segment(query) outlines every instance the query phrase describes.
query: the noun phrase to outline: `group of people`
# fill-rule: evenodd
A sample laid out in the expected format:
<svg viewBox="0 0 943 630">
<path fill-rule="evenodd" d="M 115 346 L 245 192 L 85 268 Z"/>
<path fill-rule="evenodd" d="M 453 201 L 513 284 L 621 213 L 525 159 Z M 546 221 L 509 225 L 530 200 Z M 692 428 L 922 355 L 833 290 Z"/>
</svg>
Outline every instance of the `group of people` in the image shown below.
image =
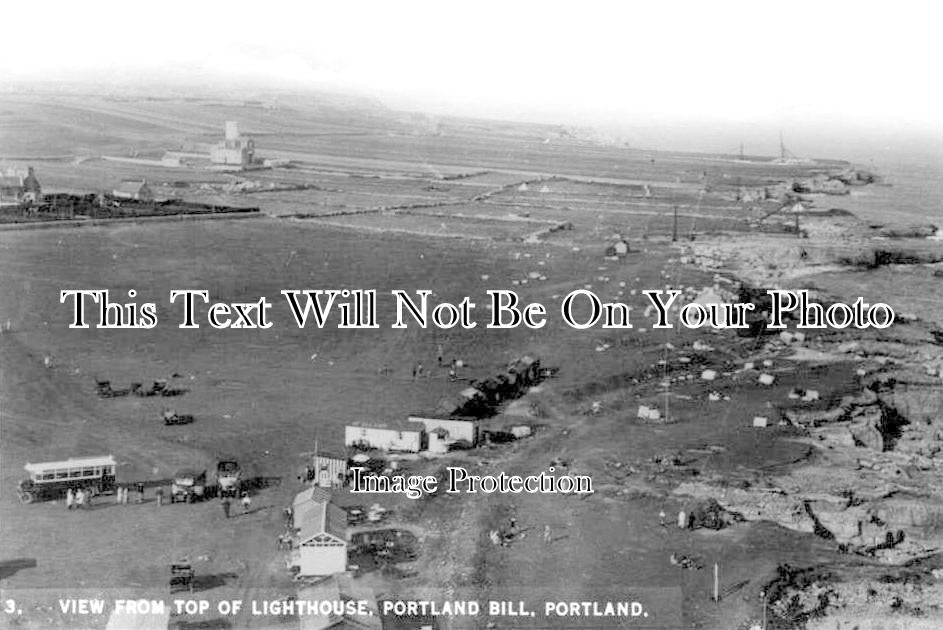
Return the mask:
<svg viewBox="0 0 943 630">
<path fill-rule="evenodd" d="M 461 364 L 458 360 L 452 359 L 449 365 L 449 380 L 452 381 L 458 380 L 457 369 Z M 419 362 L 414 365 L 412 372 L 413 379 L 420 378 L 427 376 L 423 364 Z M 439 367 L 444 367 L 443 349 L 441 345 L 438 346 L 437 360 Z"/>
<path fill-rule="evenodd" d="M 129 496 L 130 488 L 126 486 L 118 486 L 115 490 L 115 502 L 118 504 L 127 504 L 129 501 Z M 136 495 L 135 503 L 142 503 L 144 499 L 144 490 L 145 488 L 144 483 L 139 482 L 135 486 Z M 159 499 L 159 504 L 162 503 Z"/>
<path fill-rule="evenodd" d="M 86 505 L 91 506 L 93 497 L 95 493 L 92 488 L 76 488 L 78 489 L 68 488 L 66 495 L 66 504 L 68 510 L 79 509 L 83 509 Z"/>
<path fill-rule="evenodd" d="M 65 502 L 68 510 L 78 509 L 82 509 L 92 504 L 93 497 L 100 493 L 96 488 L 89 487 L 87 488 L 68 488 L 65 497 Z M 116 486 L 114 494 L 116 504 L 125 504 L 129 503 L 129 498 L 130 488 L 126 486 Z M 144 496 L 144 483 L 138 483 L 135 488 L 136 494 L 135 503 L 142 503 Z M 163 489 L 157 490 L 158 505 L 163 504 Z"/>
</svg>

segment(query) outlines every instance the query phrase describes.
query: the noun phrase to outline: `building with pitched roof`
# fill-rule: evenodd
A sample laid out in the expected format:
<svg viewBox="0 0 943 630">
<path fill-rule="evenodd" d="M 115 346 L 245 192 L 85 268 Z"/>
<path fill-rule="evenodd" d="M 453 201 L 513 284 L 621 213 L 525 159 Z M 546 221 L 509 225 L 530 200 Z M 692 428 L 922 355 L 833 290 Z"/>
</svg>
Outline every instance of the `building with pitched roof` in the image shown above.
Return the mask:
<svg viewBox="0 0 943 630">
<path fill-rule="evenodd" d="M 351 579 L 348 575 L 335 575 L 298 590 L 297 599 L 318 602 L 326 608 L 325 602 L 332 604 L 331 610 L 318 610 L 318 614 L 299 615 L 299 630 L 380 630 L 381 624 L 379 610 L 376 604 L 372 589 Z M 347 602 L 366 602 L 367 609 L 370 614 L 349 614 L 345 611 Z"/>
<path fill-rule="evenodd" d="M 25 171 L 14 168 L 7 168 L 0 171 L 0 205 L 20 205 L 36 203 L 42 201 L 41 187 L 35 175 L 32 167 L 28 167 Z"/>
<path fill-rule="evenodd" d="M 287 564 L 290 569 L 297 567 L 298 576 L 322 576 L 346 572 L 348 547 L 347 534 L 347 515 L 344 510 L 330 502 L 330 494 L 320 488 L 314 487 L 296 496 L 292 514 L 294 533 L 291 553 Z"/>
<path fill-rule="evenodd" d="M 154 198 L 152 191 L 145 180 L 123 180 L 113 191 L 113 197 L 121 199 L 127 199 L 139 201 L 152 201 Z"/>
</svg>

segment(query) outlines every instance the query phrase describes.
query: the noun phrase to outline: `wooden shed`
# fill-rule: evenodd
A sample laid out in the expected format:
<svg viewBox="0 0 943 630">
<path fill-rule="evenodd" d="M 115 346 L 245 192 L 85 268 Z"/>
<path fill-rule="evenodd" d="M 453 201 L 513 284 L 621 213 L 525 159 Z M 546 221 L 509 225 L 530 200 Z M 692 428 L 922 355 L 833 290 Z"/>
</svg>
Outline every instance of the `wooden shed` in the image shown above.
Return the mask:
<svg viewBox="0 0 943 630">
<path fill-rule="evenodd" d="M 318 451 L 313 455 L 312 462 L 308 471 L 308 481 L 313 481 L 315 485 L 324 488 L 334 488 L 342 486 L 348 471 L 347 456 L 322 451 Z"/>
<path fill-rule="evenodd" d="M 347 516 L 344 510 L 328 501 L 323 502 L 311 500 L 302 502 L 294 508 L 293 521 L 295 535 L 288 563 L 289 568 L 297 568 L 299 576 L 320 576 L 346 572 L 348 547 L 346 531 L 347 523 Z"/>
</svg>

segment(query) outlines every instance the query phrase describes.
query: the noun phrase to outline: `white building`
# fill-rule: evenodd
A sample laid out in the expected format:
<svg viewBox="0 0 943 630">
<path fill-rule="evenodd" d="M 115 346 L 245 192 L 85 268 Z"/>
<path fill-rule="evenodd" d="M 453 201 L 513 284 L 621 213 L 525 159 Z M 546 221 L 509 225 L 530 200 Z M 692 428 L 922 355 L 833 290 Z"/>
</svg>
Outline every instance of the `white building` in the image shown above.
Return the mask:
<svg viewBox="0 0 943 630">
<path fill-rule="evenodd" d="M 210 151 L 210 161 L 215 164 L 238 166 L 244 168 L 254 163 L 254 140 L 239 135 L 237 121 L 226 121 L 225 128 L 225 139 L 212 147 Z"/>
<path fill-rule="evenodd" d="M 323 614 L 319 611 L 315 614 L 298 615 L 298 630 L 381 630 L 381 618 L 372 590 L 360 583 L 354 581 L 347 575 L 336 575 L 299 589 L 297 595 L 299 601 L 331 602 L 336 605 L 349 601 L 367 602 L 368 615 L 347 616 L 341 611 L 332 609 L 328 614 Z"/>
<path fill-rule="evenodd" d="M 425 430 L 415 424 L 403 423 L 407 426 L 375 425 L 362 423 L 345 427 L 345 445 L 349 447 L 374 448 L 384 450 L 418 453 L 425 447 Z"/>
<path fill-rule="evenodd" d="M 446 441 L 452 442 L 463 441 L 468 442 L 470 446 L 476 446 L 479 439 L 480 422 L 475 418 L 451 419 L 418 417 L 414 416 L 409 416 L 408 421 L 414 423 L 419 423 L 424 427 L 425 431 L 430 433 L 436 429 L 442 429 L 447 432 Z"/>
<path fill-rule="evenodd" d="M 128 199 L 142 201 L 150 201 L 154 199 L 153 193 L 145 180 L 123 180 L 118 187 L 113 190 L 113 197 L 121 199 Z"/>
<path fill-rule="evenodd" d="M 297 510 L 303 504 L 308 502 L 321 503 L 329 503 L 332 497 L 331 493 L 323 488 L 314 486 L 305 489 L 297 494 L 293 500 L 292 509 Z"/>
<path fill-rule="evenodd" d="M 317 451 L 312 458 L 312 463 L 307 472 L 307 481 L 313 481 L 314 484 L 322 488 L 332 488 L 342 486 L 347 474 L 348 468 L 346 456 L 338 455 L 321 451 Z"/>
<path fill-rule="evenodd" d="M 21 169 L 9 168 L 0 170 L 0 205 L 15 205 L 39 203 L 42 199 L 41 187 L 35 175 L 32 167 L 28 167 L 25 171 Z"/>
<path fill-rule="evenodd" d="M 344 510 L 328 501 L 303 500 L 294 507 L 293 518 L 294 535 L 291 553 L 288 562 L 289 568 L 297 567 L 299 576 L 320 576 L 346 572 L 348 546 L 346 533 L 347 515 Z"/>
</svg>

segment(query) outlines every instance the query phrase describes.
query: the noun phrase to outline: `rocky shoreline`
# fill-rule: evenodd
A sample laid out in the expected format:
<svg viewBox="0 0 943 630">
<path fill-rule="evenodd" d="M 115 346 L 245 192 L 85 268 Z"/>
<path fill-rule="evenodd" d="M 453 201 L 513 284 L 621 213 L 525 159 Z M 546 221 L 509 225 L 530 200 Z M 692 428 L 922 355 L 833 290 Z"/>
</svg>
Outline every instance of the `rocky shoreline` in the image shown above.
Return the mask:
<svg viewBox="0 0 943 630">
<path fill-rule="evenodd" d="M 926 628 L 943 626 L 943 418 L 943 341 L 938 322 L 904 314 L 886 331 L 833 331 L 797 341 L 792 335 L 766 337 L 755 355 L 790 364 L 795 371 L 807 376 L 817 373 L 815 397 L 806 396 L 801 387 L 793 388 L 785 400 L 771 401 L 771 422 L 795 434 L 787 438 L 810 446 L 809 455 L 783 472 L 764 474 L 755 470 L 736 480 L 727 475 L 680 482 L 672 492 L 682 500 L 714 501 L 730 514 L 729 520 L 767 521 L 830 541 L 849 559 L 840 567 L 829 565 L 798 568 L 782 567 L 766 589 L 773 627 L 841 628 Z M 795 284 L 823 272 L 857 274 L 859 269 L 901 262 L 934 267 L 943 260 L 943 247 L 925 237 L 937 235 L 935 226 L 905 229 L 868 226 L 846 214 L 802 216 L 803 238 L 738 237 L 706 240 L 688 245 L 683 261 L 755 286 L 795 288 Z M 848 283 L 864 293 L 868 281 L 857 275 Z M 820 300 L 849 297 L 818 294 Z M 752 361 L 742 365 L 740 372 L 752 368 Z"/>
</svg>

